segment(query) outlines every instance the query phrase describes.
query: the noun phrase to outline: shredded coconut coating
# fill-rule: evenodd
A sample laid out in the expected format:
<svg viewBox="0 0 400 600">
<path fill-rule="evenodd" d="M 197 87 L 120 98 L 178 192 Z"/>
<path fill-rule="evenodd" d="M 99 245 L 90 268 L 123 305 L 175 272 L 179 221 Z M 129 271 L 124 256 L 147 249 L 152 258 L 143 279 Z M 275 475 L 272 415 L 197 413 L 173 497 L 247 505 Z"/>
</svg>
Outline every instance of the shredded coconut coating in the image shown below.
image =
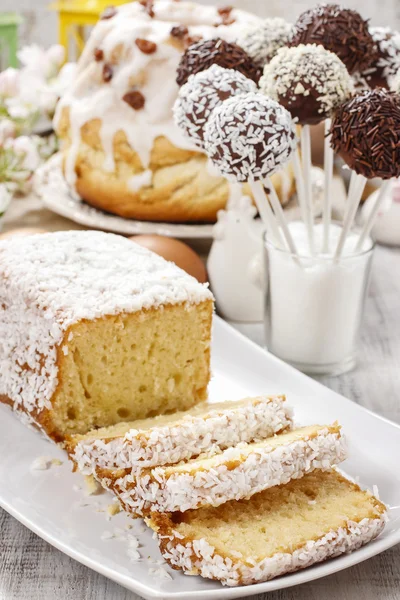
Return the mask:
<svg viewBox="0 0 400 600">
<path fill-rule="evenodd" d="M 279 49 L 284 46 L 289 42 L 292 31 L 292 25 L 283 19 L 278 18 L 268 18 L 257 24 L 250 25 L 246 27 L 236 43 L 259 65 L 263 67 L 266 63 L 270 61 Z"/>
<path fill-rule="evenodd" d="M 270 446 L 255 448 L 250 454 L 246 452 L 247 443 L 226 450 L 214 458 L 213 463 L 181 472 L 168 473 L 168 467 L 160 467 L 126 475 L 113 482 L 105 476 L 101 480 L 103 487 L 110 487 L 128 510 L 139 516 L 147 516 L 151 511 L 160 512 L 182 512 L 205 505 L 218 506 L 231 500 L 246 498 L 271 487 L 287 483 L 317 469 L 326 470 L 346 459 L 346 446 L 344 438 L 338 433 L 330 433 L 328 428 L 324 428 L 314 437 L 308 436 L 274 448 Z"/>
<path fill-rule="evenodd" d="M 400 94 L 400 70 L 398 74 L 398 75 L 392 79 L 390 89 L 391 87 L 391 91 L 393 91 L 398 94 Z"/>
<path fill-rule="evenodd" d="M 281 575 L 306 568 L 312 565 L 343 554 L 353 552 L 377 537 L 384 528 L 386 520 L 386 514 L 376 519 L 365 518 L 358 522 L 347 520 L 345 527 L 330 531 L 316 540 L 310 540 L 303 546 L 290 553 L 279 553 L 261 560 L 249 557 L 242 559 L 238 557 L 225 557 L 218 554 L 215 549 L 204 538 L 197 540 L 188 540 L 176 531 L 169 537 L 169 541 L 165 544 L 160 544 L 161 554 L 170 564 L 179 567 L 186 573 L 220 581 L 224 585 L 229 586 L 246 585 L 270 580 Z"/>
<path fill-rule="evenodd" d="M 137 312 L 146 309 L 181 303 L 195 304 L 212 298 L 210 291 L 173 264 L 121 236 L 92 231 L 72 231 L 37 235 L 0 242 L 0 394 L 10 398 L 16 411 L 26 413 L 25 421 L 34 421 L 30 414 L 51 408 L 51 400 L 58 382 L 57 354 L 62 348 L 65 334 L 69 327 L 83 319 L 92 320 L 108 315 Z"/>
<path fill-rule="evenodd" d="M 259 83 L 261 91 L 265 94 L 284 104 L 289 111 L 302 122 L 305 114 L 310 121 L 309 114 L 312 98 L 316 102 L 312 109 L 317 120 L 322 120 L 332 114 L 336 107 L 349 98 L 354 90 L 353 82 L 343 62 L 333 53 L 319 45 L 311 44 L 309 45 L 300 45 L 292 48 L 286 47 L 280 49 L 272 60 L 264 69 L 264 73 Z"/>
<path fill-rule="evenodd" d="M 400 33 L 392 30 L 388 27 L 373 27 L 369 29 L 372 36 L 378 47 L 379 57 L 376 63 L 377 69 L 382 71 L 382 75 L 386 80 L 389 85 L 393 79 L 400 71 Z"/>
<path fill-rule="evenodd" d="M 233 69 L 226 69 L 214 64 L 209 69 L 190 76 L 187 83 L 180 88 L 174 107 L 174 117 L 176 125 L 200 148 L 204 149 L 204 127 L 212 111 L 224 101 L 230 97 L 245 93 L 257 91 L 257 85 L 238 71 Z"/>
<path fill-rule="evenodd" d="M 245 182 L 249 180 L 262 180 L 271 175 L 285 165 L 289 160 L 297 144 L 295 128 L 289 112 L 275 101 L 259 93 L 250 93 L 228 99 L 213 111 L 205 127 L 204 132 L 205 149 L 215 167 L 229 180 L 233 182 Z"/>
<path fill-rule="evenodd" d="M 283 396 L 273 397 L 261 397 L 244 406 L 213 410 L 210 404 L 210 413 L 200 416 L 187 416 L 179 422 L 153 428 L 143 431 L 132 429 L 123 436 L 109 440 L 80 441 L 77 445 L 72 457 L 82 474 L 95 473 L 96 468 L 123 468 L 138 469 L 176 463 L 194 457 L 206 451 L 210 456 L 238 443 L 264 439 L 292 426 L 291 410 L 287 405 Z"/>
</svg>

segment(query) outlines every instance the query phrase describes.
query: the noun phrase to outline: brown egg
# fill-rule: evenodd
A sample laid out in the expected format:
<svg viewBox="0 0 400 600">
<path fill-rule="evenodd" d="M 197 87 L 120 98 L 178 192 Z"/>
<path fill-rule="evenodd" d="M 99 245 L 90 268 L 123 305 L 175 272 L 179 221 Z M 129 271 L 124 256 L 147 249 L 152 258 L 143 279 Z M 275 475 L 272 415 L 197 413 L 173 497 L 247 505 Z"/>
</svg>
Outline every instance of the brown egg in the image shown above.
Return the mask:
<svg viewBox="0 0 400 600">
<path fill-rule="evenodd" d="M 0 240 L 27 236 L 31 235 L 45 233 L 49 233 L 46 230 L 38 228 L 30 228 L 19 228 L 10 230 L 6 232 L 0 233 Z"/>
<path fill-rule="evenodd" d="M 156 235 L 138 235 L 128 238 L 136 243 L 148 249 L 161 256 L 165 259 L 172 262 L 202 283 L 207 282 L 207 275 L 205 267 L 201 259 L 196 252 L 183 242 L 172 238 Z"/>
</svg>

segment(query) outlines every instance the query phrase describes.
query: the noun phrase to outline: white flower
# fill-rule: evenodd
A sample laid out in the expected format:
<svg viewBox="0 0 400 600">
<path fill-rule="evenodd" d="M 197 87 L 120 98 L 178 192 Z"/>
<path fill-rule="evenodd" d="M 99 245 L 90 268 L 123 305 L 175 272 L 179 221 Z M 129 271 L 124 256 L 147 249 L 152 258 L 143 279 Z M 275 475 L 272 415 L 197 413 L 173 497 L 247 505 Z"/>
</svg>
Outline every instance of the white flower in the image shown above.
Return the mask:
<svg viewBox="0 0 400 600">
<path fill-rule="evenodd" d="M 4 214 L 8 207 L 10 203 L 12 198 L 12 194 L 4 183 L 0 183 L 0 217 Z"/>
<path fill-rule="evenodd" d="M 39 166 L 41 162 L 40 156 L 36 145 L 33 139 L 27 136 L 21 136 L 11 141 L 9 145 L 13 150 L 15 154 L 23 156 L 22 168 L 29 171 L 34 172 Z"/>
<path fill-rule="evenodd" d="M 20 74 L 18 70 L 11 67 L 0 73 L 0 96 L 7 97 L 11 97 L 16 96 L 19 92 L 19 82 Z"/>
<path fill-rule="evenodd" d="M 57 67 L 57 72 L 65 60 L 65 49 L 62 45 L 57 44 L 53 45 L 47 50 L 46 55 L 50 63 L 56 67 Z"/>
<path fill-rule="evenodd" d="M 47 50 L 45 50 L 36 44 L 31 44 L 33 45 L 23 47 L 18 53 L 18 58 L 24 66 L 26 70 L 37 75 L 44 81 L 55 76 L 64 60 L 65 55 L 65 51 L 63 47 L 58 45 L 53 45 Z"/>
<path fill-rule="evenodd" d="M 4 118 L 0 120 L 0 147 L 4 144 L 7 139 L 12 138 L 15 136 L 16 130 L 14 123 L 9 119 Z"/>
<path fill-rule="evenodd" d="M 41 91 L 39 98 L 39 109 L 43 112 L 51 115 L 54 113 L 59 97 L 57 93 L 49 87 L 44 87 Z"/>
<path fill-rule="evenodd" d="M 9 115 L 11 119 L 20 120 L 25 120 L 29 118 L 32 113 L 32 109 L 24 103 L 18 98 L 14 98 L 11 100 L 6 102 L 6 107 L 8 111 Z"/>
</svg>

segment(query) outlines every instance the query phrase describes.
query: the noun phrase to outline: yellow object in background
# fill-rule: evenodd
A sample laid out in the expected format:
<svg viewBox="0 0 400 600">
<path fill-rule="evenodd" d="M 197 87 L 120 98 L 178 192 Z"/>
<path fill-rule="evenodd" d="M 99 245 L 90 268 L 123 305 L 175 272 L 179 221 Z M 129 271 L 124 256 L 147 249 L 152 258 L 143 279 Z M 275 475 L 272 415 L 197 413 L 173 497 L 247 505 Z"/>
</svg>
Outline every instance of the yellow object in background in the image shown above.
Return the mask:
<svg viewBox="0 0 400 600">
<path fill-rule="evenodd" d="M 59 43 L 65 47 L 66 51 L 66 60 L 70 60 L 74 57 L 70 57 L 71 45 L 75 46 L 75 58 L 78 58 L 84 48 L 86 41 L 85 28 L 95 25 L 104 9 L 111 4 L 115 6 L 127 3 L 129 0 L 59 0 L 50 4 L 49 9 L 59 12 Z"/>
</svg>

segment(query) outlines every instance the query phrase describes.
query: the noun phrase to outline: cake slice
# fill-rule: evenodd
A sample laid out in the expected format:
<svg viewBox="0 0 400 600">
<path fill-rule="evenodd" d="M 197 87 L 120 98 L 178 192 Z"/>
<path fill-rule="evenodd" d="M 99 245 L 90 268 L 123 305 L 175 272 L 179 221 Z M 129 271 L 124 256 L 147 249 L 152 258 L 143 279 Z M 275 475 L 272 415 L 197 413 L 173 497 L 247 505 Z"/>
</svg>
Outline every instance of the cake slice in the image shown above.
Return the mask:
<svg viewBox="0 0 400 600">
<path fill-rule="evenodd" d="M 284 574 L 302 569 L 332 557 L 356 550 L 376 537 L 384 527 L 386 518 L 384 505 L 368 492 L 364 491 L 333 470 L 325 472 L 318 470 L 290 483 L 263 491 L 247 500 L 232 501 L 217 508 L 207 507 L 169 515 L 155 513 L 146 521 L 157 532 L 161 552 L 164 558 L 172 567 L 182 569 L 187 575 L 201 575 L 206 578 L 217 580 L 228 586 L 245 585 L 265 581 Z"/>
<path fill-rule="evenodd" d="M 147 516 L 151 511 L 162 512 L 186 511 L 206 505 L 217 506 L 231 500 L 245 498 L 273 486 L 287 483 L 292 479 L 299 478 L 316 469 L 327 469 L 339 463 L 346 458 L 345 444 L 338 424 L 330 426 L 313 425 L 278 435 L 260 442 L 248 444 L 240 444 L 211 457 L 204 454 L 187 462 L 138 471 L 97 469 L 96 476 L 103 486 L 112 490 L 117 496 L 127 511 L 137 516 Z"/>
<path fill-rule="evenodd" d="M 286 429 L 290 429 L 292 424 L 291 413 L 284 396 L 262 396 L 240 400 L 212 404 L 204 402 L 186 411 L 112 426 L 89 432 L 88 434 L 71 436 L 65 445 L 70 457 L 81 472 L 85 474 L 94 473 L 96 468 L 141 468 L 175 463 L 192 458 L 204 452 L 215 454 L 238 443 L 267 438 Z"/>
<path fill-rule="evenodd" d="M 92 429 L 189 408 L 206 399 L 210 372 L 210 348 L 213 299 L 209 290 L 173 264 L 121 236 L 93 231 L 67 231 L 0 241 L 0 401 L 7 403 L 27 422 L 39 428 L 55 441 L 62 441 L 66 435 L 87 432 Z"/>
</svg>

